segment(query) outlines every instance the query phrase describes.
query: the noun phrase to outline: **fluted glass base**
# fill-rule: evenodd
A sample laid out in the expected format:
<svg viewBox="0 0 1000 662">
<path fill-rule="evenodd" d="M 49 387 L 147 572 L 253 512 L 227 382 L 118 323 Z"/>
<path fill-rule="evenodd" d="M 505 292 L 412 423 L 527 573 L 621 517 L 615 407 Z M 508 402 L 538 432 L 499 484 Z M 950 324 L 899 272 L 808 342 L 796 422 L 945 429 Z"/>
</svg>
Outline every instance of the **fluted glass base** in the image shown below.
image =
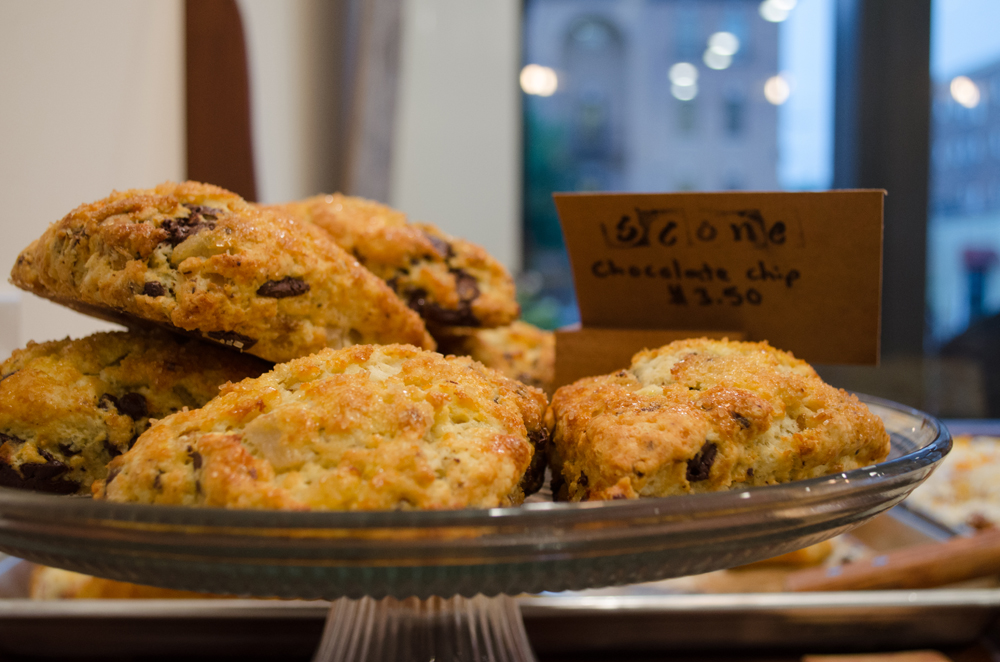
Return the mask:
<svg viewBox="0 0 1000 662">
<path fill-rule="evenodd" d="M 524 628 L 519 608 L 515 600 L 503 595 L 491 598 L 478 595 L 472 599 L 461 597 L 399 600 L 394 598 L 376 600 L 371 598 L 351 599 L 343 598 L 335 601 L 328 616 L 322 640 L 313 662 L 381 662 L 385 661 L 408 662 L 535 662 Z"/>
</svg>

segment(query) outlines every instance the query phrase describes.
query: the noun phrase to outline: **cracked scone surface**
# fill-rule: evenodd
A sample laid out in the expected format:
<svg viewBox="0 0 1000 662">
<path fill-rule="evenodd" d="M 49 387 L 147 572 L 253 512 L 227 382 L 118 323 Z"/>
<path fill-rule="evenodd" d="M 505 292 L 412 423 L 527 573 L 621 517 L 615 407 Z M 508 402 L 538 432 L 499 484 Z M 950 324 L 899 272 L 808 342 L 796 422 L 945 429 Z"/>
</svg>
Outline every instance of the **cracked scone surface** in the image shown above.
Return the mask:
<svg viewBox="0 0 1000 662">
<path fill-rule="evenodd" d="M 359 197 L 331 194 L 271 207 L 322 228 L 343 248 L 354 255 L 367 268 L 386 281 L 409 306 L 420 314 L 430 326 L 496 327 L 512 323 L 519 315 L 513 279 L 504 267 L 481 247 L 443 232 L 429 224 L 409 223 L 405 214 L 382 204 Z"/>
<path fill-rule="evenodd" d="M 508 377 L 539 388 L 551 395 L 555 369 L 555 337 L 553 332 L 544 330 L 523 321 L 517 321 L 507 326 L 490 329 L 456 329 L 434 333 L 440 352 L 468 356 L 501 373 Z"/>
<path fill-rule="evenodd" d="M 547 403 L 544 393 L 504 377 L 467 358 L 446 357 L 402 344 L 329 350 L 276 366 L 271 373 L 231 386 L 200 410 L 178 413 L 159 422 L 142 435 L 131 450 L 111 463 L 106 481 L 94 483 L 95 495 L 112 501 L 266 509 L 329 510 L 447 509 L 514 505 L 540 486 L 545 440 L 544 413 Z"/>
<path fill-rule="evenodd" d="M 34 343 L 16 351 L 0 367 L 0 485 L 66 494 L 73 493 L 90 494 L 92 481 L 106 477 L 106 463 L 127 450 L 137 437 L 149 427 L 150 419 L 161 418 L 185 407 L 199 407 L 217 395 L 222 384 L 258 376 L 270 368 L 270 364 L 256 358 L 187 338 L 177 339 L 163 332 L 107 332 L 79 339 Z"/>
<path fill-rule="evenodd" d="M 776 484 L 860 468 L 886 459 L 891 441 L 880 419 L 854 396 L 824 383 L 808 364 L 763 342 L 756 343 L 691 339 L 635 354 L 631 367 L 610 375 L 587 378 L 556 390 L 547 419 L 554 431 L 550 459 L 553 475 L 553 492 L 562 500 L 594 500 L 672 495 Z"/>
<path fill-rule="evenodd" d="M 356 344 L 404 342 L 428 348 L 435 347 L 421 319 L 386 286 L 318 229 L 247 203 L 238 196 L 215 186 L 188 182 L 163 184 L 153 189 L 116 192 L 104 199 L 81 206 L 53 225 L 19 256 L 10 278 L 15 285 L 78 310 L 134 326 L 136 319 L 178 329 L 279 363 L 329 347 L 342 347 Z"/>
</svg>

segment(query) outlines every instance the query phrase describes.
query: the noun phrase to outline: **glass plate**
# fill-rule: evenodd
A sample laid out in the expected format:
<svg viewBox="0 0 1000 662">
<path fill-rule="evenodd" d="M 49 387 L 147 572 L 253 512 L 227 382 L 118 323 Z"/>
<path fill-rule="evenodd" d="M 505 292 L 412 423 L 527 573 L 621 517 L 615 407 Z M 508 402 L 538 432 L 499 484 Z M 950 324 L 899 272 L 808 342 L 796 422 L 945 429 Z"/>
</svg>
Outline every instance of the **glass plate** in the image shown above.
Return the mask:
<svg viewBox="0 0 1000 662">
<path fill-rule="evenodd" d="M 739 565 L 807 546 L 841 533 L 898 503 L 930 473 L 951 446 L 950 435 L 940 422 L 916 410 L 867 396 L 858 396 L 884 420 L 892 438 L 892 455 L 885 463 L 844 473 L 776 486 L 687 496 L 573 504 L 532 502 L 517 508 L 423 512 L 277 512 L 119 504 L 74 497 L 62 497 L 0 488 L 0 551 L 32 561 L 125 581 L 224 594 L 303 598 L 443 596 L 574 590 L 663 579 Z"/>
</svg>

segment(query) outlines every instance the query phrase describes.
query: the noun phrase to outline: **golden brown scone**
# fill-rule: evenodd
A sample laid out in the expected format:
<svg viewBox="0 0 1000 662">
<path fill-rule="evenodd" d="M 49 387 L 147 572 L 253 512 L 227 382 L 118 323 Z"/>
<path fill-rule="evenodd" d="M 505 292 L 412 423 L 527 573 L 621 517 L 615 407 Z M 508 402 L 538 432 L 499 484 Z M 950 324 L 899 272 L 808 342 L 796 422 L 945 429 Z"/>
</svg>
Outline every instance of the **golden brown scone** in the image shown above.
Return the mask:
<svg viewBox="0 0 1000 662">
<path fill-rule="evenodd" d="M 403 213 L 374 201 L 333 193 L 270 207 L 322 228 L 343 248 L 354 255 L 362 264 L 384 280 L 433 327 L 497 327 L 513 322 L 519 315 L 513 279 L 504 267 L 479 246 L 451 236 L 428 224 L 410 224 Z"/>
<path fill-rule="evenodd" d="M 540 388 L 548 394 L 552 394 L 555 366 L 555 334 L 522 321 L 516 321 L 510 325 L 493 329 L 482 329 L 460 328 L 435 331 L 434 335 L 441 353 L 468 356 L 505 375 L 529 385 Z"/>
<path fill-rule="evenodd" d="M 92 481 L 106 477 L 106 466 L 111 458 L 124 452 L 149 425 L 151 419 L 161 418 L 185 407 L 198 408 L 219 393 L 219 387 L 228 382 L 258 376 L 272 367 L 262 360 L 202 342 L 157 331 L 98 333 L 81 339 L 29 344 L 0 365 L 0 485 L 66 494 L 75 493 L 90 494 Z"/>
<path fill-rule="evenodd" d="M 112 461 L 106 481 L 94 483 L 95 496 L 121 502 L 216 506 L 229 508 L 351 510 L 483 508 L 518 504 L 541 484 L 546 436 L 543 417 L 547 402 L 543 392 L 508 379 L 467 358 L 446 357 L 400 344 L 328 350 L 281 365 L 262 377 L 226 387 L 221 395 L 199 410 L 174 414 L 150 428 L 128 453 Z"/>
<path fill-rule="evenodd" d="M 435 347 L 421 320 L 382 282 L 316 228 L 251 205 L 238 196 L 215 186 L 189 182 L 162 184 L 154 189 L 117 192 L 97 202 L 80 206 L 50 228 L 20 255 L 10 276 L 14 285 L 78 310 L 132 326 L 140 320 L 182 330 L 278 363 L 328 347 L 341 347 L 355 344 L 405 342 L 428 348 Z"/>
<path fill-rule="evenodd" d="M 31 573 L 29 588 L 29 598 L 33 600 L 88 599 L 220 599 L 226 596 L 142 585 L 96 577 L 67 570 L 44 566 L 36 566 Z"/>
<path fill-rule="evenodd" d="M 605 376 L 587 378 L 557 390 L 546 421 L 554 429 L 550 460 L 553 473 L 553 492 L 563 500 L 591 500 L 671 495 L 775 484 L 859 468 L 885 460 L 891 443 L 881 421 L 852 395 L 825 384 L 808 364 L 766 344 L 690 339 L 635 354 L 630 368 Z"/>
</svg>

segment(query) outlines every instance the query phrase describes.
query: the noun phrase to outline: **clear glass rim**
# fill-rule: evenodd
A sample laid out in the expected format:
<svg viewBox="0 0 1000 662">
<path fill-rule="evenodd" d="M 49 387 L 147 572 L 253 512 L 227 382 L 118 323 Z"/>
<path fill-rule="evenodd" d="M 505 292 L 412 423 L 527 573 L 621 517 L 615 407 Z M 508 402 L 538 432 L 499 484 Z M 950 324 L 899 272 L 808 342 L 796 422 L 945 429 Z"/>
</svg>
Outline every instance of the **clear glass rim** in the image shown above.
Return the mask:
<svg viewBox="0 0 1000 662">
<path fill-rule="evenodd" d="M 916 423 L 930 427 L 933 438 L 925 446 L 885 462 L 845 472 L 777 485 L 680 496 L 573 503 L 558 502 L 528 503 L 517 507 L 430 511 L 273 511 L 115 503 L 80 497 L 67 497 L 0 487 L 0 519 L 15 514 L 44 513 L 46 520 L 94 520 L 177 526 L 270 529 L 430 529 L 444 527 L 502 527 L 507 524 L 523 527 L 583 524 L 591 521 L 632 520 L 646 516 L 662 518 L 674 515 L 688 519 L 710 517 L 719 512 L 754 511 L 782 504 L 801 503 L 828 498 L 843 492 L 860 493 L 869 490 L 884 490 L 893 479 L 905 482 L 906 475 L 931 467 L 951 449 L 951 435 L 941 421 L 919 410 L 878 397 L 856 394 L 866 404 L 912 417 Z"/>
</svg>

